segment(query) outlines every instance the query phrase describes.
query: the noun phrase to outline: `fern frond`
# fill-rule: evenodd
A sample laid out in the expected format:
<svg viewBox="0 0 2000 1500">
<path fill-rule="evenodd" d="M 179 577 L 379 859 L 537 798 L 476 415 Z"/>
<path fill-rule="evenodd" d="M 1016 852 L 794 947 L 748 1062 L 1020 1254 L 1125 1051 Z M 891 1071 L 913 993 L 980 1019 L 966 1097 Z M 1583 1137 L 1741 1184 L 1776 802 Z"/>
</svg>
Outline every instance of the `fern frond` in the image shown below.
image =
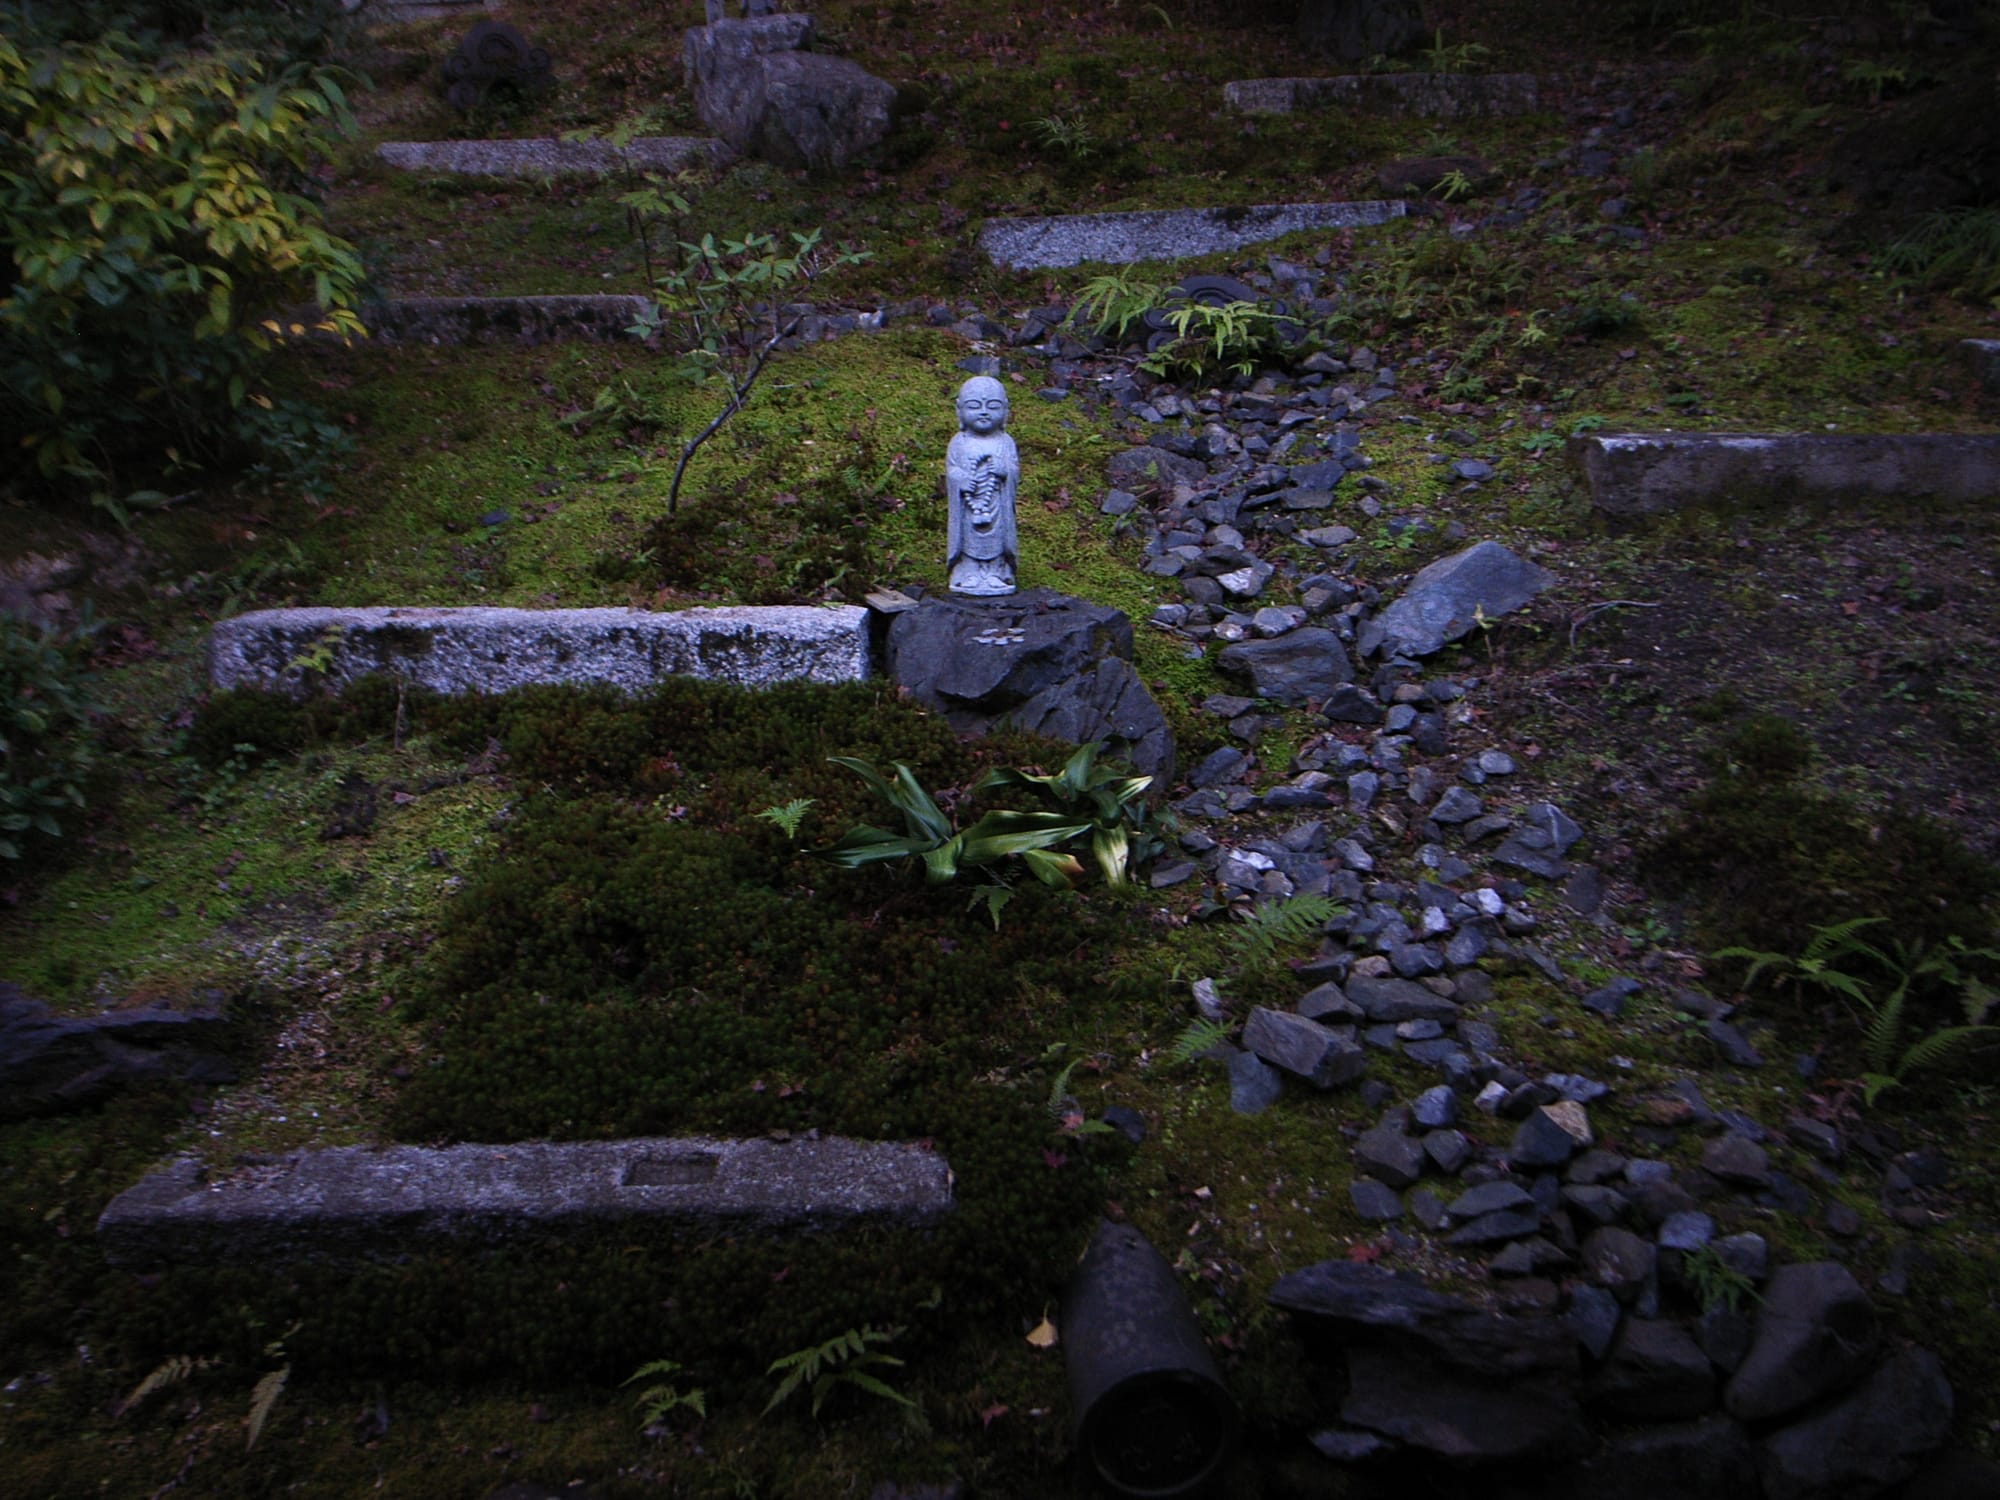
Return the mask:
<svg viewBox="0 0 2000 1500">
<path fill-rule="evenodd" d="M 1071 1060 L 1055 1075 L 1045 1107 L 1050 1118 L 1059 1124 L 1068 1114 L 1069 1088 L 1070 1079 L 1083 1060 L 1079 1057 Z"/>
<path fill-rule="evenodd" d="M 1975 1025 L 1943 1028 L 1921 1039 L 1904 1052 L 1896 1068 L 1897 1078 L 1903 1078 L 1920 1069 L 1938 1065 L 1960 1052 L 1975 1038 L 1984 1035 L 2000 1035 L 2000 1028 Z"/>
<path fill-rule="evenodd" d="M 1890 1068 L 1901 1029 L 1904 1001 L 1904 992 L 1900 987 L 1875 1009 L 1863 1036 L 1863 1054 L 1870 1067 L 1880 1073 Z"/>
<path fill-rule="evenodd" d="M 1230 939 L 1242 968 L 1253 969 L 1269 961 L 1280 947 L 1302 941 L 1316 934 L 1340 909 L 1339 904 L 1329 897 L 1317 894 L 1299 894 L 1278 902 L 1269 902 L 1255 907 L 1246 915 L 1243 925 L 1231 933 Z"/>
<path fill-rule="evenodd" d="M 643 1365 L 622 1383 L 627 1386 L 640 1380 L 656 1376 L 670 1376 L 679 1372 L 683 1368 L 679 1362 L 669 1359 L 661 1359 Z"/>
<path fill-rule="evenodd" d="M 1232 1030 L 1227 1022 L 1205 1019 L 1192 1021 L 1175 1040 L 1165 1056 L 1170 1065 L 1179 1066 L 1192 1062 L 1229 1039 Z"/>
<path fill-rule="evenodd" d="M 263 1376 L 253 1389 L 251 1407 L 246 1420 L 247 1434 L 246 1451 L 253 1449 L 266 1424 L 272 1410 L 283 1391 L 289 1378 L 291 1366 L 288 1364 Z"/>
<path fill-rule="evenodd" d="M 1886 918 L 1871 915 L 1815 928 L 1800 958 L 1801 965 L 1816 960 L 1827 961 L 1852 954 L 1868 957 L 1886 966 L 1890 962 L 1881 951 L 1854 936 L 1860 930 L 1884 922 Z"/>
<path fill-rule="evenodd" d="M 1779 953 L 1752 949 L 1738 945 L 1714 951 L 1710 956 L 1715 959 L 1740 959 L 1749 960 L 1751 965 L 1742 982 L 1741 988 L 1746 991 L 1754 987 L 1758 979 L 1769 968 L 1791 968 L 1793 961 L 1787 956 Z"/>
<path fill-rule="evenodd" d="M 121 1417 L 153 1394 L 183 1382 L 196 1372 L 214 1365 L 212 1359 L 199 1359 L 183 1355 L 169 1358 L 147 1375 L 114 1410 L 113 1417 Z"/>
</svg>

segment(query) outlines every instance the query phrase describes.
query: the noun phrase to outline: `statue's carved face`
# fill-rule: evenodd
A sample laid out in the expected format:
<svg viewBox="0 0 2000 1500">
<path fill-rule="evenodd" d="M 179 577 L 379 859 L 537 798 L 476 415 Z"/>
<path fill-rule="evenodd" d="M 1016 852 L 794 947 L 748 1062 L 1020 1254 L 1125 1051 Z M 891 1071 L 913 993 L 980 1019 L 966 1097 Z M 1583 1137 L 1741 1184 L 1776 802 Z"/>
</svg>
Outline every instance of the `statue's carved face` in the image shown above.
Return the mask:
<svg viewBox="0 0 2000 1500">
<path fill-rule="evenodd" d="M 1004 426 L 1009 413 L 1009 402 L 1005 395 L 988 395 L 968 394 L 959 396 L 956 406 L 962 426 L 979 436 L 988 436 Z"/>
</svg>

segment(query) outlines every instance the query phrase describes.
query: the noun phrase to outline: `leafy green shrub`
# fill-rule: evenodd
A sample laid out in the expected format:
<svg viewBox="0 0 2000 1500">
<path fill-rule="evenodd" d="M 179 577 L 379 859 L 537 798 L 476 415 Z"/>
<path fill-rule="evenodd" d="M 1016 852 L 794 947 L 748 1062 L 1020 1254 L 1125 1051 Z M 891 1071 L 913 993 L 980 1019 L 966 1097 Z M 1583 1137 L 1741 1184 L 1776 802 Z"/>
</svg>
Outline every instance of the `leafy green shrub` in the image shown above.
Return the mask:
<svg viewBox="0 0 2000 1500">
<path fill-rule="evenodd" d="M 2000 869 L 1970 850 L 1953 831 L 1933 821 L 1894 811 L 1876 813 L 1804 780 L 1813 758 L 1809 740 L 1794 726 L 1762 716 L 1750 721 L 1710 757 L 1711 779 L 1644 857 L 1649 875 L 1695 899 L 1699 928 L 1711 947 L 1739 946 L 1763 952 L 1803 953 L 1821 928 L 1860 918 L 1883 918 L 1906 943 L 1987 942 L 1992 932 L 1992 903 L 2000 893 Z"/>
<path fill-rule="evenodd" d="M 197 708 L 187 739 L 187 751 L 206 769 L 215 770 L 230 762 L 293 754 L 306 742 L 306 723 L 301 708 L 283 695 L 251 689 L 234 689 L 213 694 Z"/>
<path fill-rule="evenodd" d="M 337 70 L 302 64 L 274 74 L 247 51 L 176 52 L 159 61 L 132 39 L 114 33 L 97 41 L 25 51 L 0 35 L 0 239 L 13 249 L 14 283 L 0 305 L 0 441 L 31 452 L 43 482 L 84 486 L 113 510 L 162 498 L 147 490 L 120 499 L 111 488 L 136 457 L 143 473 L 228 458 L 244 406 L 268 402 L 251 388 L 261 358 L 289 333 L 271 315 L 288 304 L 312 300 L 322 309 L 318 326 L 350 336 L 363 331 L 354 310 L 364 274 L 355 252 L 323 227 L 319 209 L 307 195 L 317 158 L 353 126 Z"/>
<path fill-rule="evenodd" d="M 46 624 L 32 629 L 11 614 L 0 613 L 0 860 L 20 860 L 33 840 L 60 839 L 73 813 L 85 807 L 85 794 L 97 756 L 99 735 L 84 657 L 89 628 L 66 634 Z"/>
</svg>

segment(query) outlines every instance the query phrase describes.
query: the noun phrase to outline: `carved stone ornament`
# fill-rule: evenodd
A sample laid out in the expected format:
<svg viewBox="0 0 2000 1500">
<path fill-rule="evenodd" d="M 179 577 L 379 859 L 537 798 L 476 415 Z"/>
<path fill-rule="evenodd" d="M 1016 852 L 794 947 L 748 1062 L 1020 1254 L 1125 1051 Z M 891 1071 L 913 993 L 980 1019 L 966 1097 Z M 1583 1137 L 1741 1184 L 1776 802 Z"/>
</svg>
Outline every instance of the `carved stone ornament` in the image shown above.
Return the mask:
<svg viewBox="0 0 2000 1500">
<path fill-rule="evenodd" d="M 524 92 L 537 92 L 554 84 L 551 59 L 544 49 L 530 46 L 518 30 L 502 22 L 483 20 L 476 23 L 444 65 L 447 101 L 464 113 L 483 103 L 496 86 L 509 86 Z"/>
<path fill-rule="evenodd" d="M 1014 439 L 1004 431 L 1010 405 L 1004 386 L 990 376 L 975 376 L 963 383 L 955 402 L 961 430 L 951 439 L 946 455 L 949 591 L 970 596 L 994 596 L 1014 593 L 1018 546 L 1015 511 L 1020 462 Z"/>
</svg>

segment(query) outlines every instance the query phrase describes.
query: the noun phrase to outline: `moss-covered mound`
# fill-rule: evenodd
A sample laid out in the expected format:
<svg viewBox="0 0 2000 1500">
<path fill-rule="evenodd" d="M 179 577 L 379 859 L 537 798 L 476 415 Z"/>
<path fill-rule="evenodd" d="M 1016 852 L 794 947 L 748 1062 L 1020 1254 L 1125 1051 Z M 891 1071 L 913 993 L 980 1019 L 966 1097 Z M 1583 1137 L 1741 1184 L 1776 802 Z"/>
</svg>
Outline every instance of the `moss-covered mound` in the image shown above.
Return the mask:
<svg viewBox="0 0 2000 1500">
<path fill-rule="evenodd" d="M 617 1375 L 666 1348 L 716 1381 L 758 1377 L 770 1359 L 851 1326 L 909 1324 L 929 1302 L 941 1326 L 988 1314 L 1058 1282 L 1102 1190 L 1086 1156 L 1050 1116 L 1048 1051 L 1080 1031 L 1131 928 L 1125 902 L 1099 889 L 1079 895 L 1019 882 L 996 925 L 968 908 L 971 884 L 925 885 L 913 870 L 838 871 L 805 853 L 861 821 L 891 821 L 833 754 L 906 762 L 944 800 L 992 763 L 1059 763 L 1065 747 L 1008 736 L 972 745 L 876 686 L 786 687 L 764 694 L 677 680 L 638 700 L 594 690 L 533 689 L 489 700 L 416 699 L 375 683 L 341 701 L 294 706 L 239 693 L 210 700 L 195 739 L 226 746 L 241 732 L 276 747 L 382 728 L 387 715 L 477 749 L 500 745 L 519 794 L 493 859 L 468 874 L 424 961 L 414 1007 L 433 1039 L 428 1056 L 402 1089 L 392 1127 L 403 1139 L 464 1141 L 781 1131 L 932 1140 L 954 1167 L 958 1208 L 943 1228 L 827 1237 L 684 1239 L 609 1230 L 600 1240 L 433 1257 L 359 1271 L 303 1268 L 269 1282 L 256 1320 L 300 1319 L 294 1350 L 335 1367 Z M 192 1307 L 244 1306 L 241 1272 L 182 1271 L 131 1311 L 136 1322 L 183 1341 Z M 796 842 L 758 812 L 800 798 L 813 799 Z"/>
</svg>

